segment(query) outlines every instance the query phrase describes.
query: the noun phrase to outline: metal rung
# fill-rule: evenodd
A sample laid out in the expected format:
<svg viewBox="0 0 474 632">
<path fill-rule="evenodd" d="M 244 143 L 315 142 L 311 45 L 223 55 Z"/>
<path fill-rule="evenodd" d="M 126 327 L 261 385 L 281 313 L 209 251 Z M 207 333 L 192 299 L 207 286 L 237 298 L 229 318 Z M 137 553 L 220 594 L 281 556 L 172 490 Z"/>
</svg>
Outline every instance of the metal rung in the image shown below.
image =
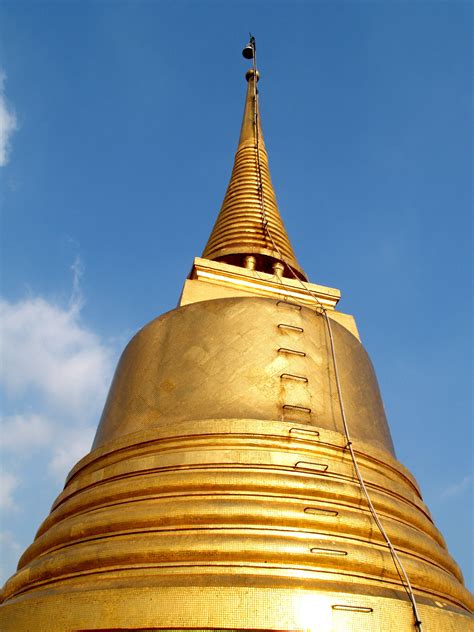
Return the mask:
<svg viewBox="0 0 474 632">
<path fill-rule="evenodd" d="M 301 327 L 289 324 L 281 323 L 279 325 L 278 323 L 278 328 L 283 329 L 288 329 L 294 331 L 300 332 L 300 333 L 304 332 L 304 329 Z"/>
<path fill-rule="evenodd" d="M 303 429 L 292 427 L 294 428 L 290 428 L 289 432 L 292 433 L 298 433 L 304 435 L 313 435 L 319 438 L 320 434 L 318 431 L 312 430 Z"/>
<path fill-rule="evenodd" d="M 288 307 L 296 309 L 299 311 L 301 310 L 301 306 L 297 304 L 282 300 L 280 300 L 276 302 L 277 306 L 282 305 L 288 306 Z"/>
<path fill-rule="evenodd" d="M 333 605 L 332 608 L 333 610 L 350 611 L 368 613 L 372 613 L 373 609 L 369 607 L 356 606 L 350 605 Z"/>
<path fill-rule="evenodd" d="M 307 413 L 311 413 L 311 409 L 306 407 L 295 405 L 284 404 L 283 407 L 283 409 L 288 410 L 294 410 L 303 412 Z"/>
<path fill-rule="evenodd" d="M 298 350 L 295 350 L 287 348 L 281 348 L 281 346 L 278 350 L 279 353 L 286 353 L 296 355 L 303 357 L 306 356 L 306 353 Z"/>
<path fill-rule="evenodd" d="M 295 465 L 294 467 L 300 467 L 306 469 L 311 469 L 319 471 L 324 472 L 328 470 L 328 465 L 326 464 L 311 463 L 311 462 L 298 461 Z"/>
<path fill-rule="evenodd" d="M 333 517 L 335 517 L 338 515 L 338 511 L 333 510 L 329 510 L 315 507 L 305 507 L 304 512 L 308 514 L 325 515 Z"/>
<path fill-rule="evenodd" d="M 303 376 L 296 375 L 294 374 L 284 373 L 280 375 L 281 380 L 282 379 L 292 379 L 297 381 L 301 381 L 307 383 L 308 383 L 308 378 L 307 378 Z"/>
<path fill-rule="evenodd" d="M 345 556 L 347 555 L 347 551 L 338 550 L 332 549 L 320 548 L 316 547 L 310 549 L 311 553 L 320 554 L 339 556 Z"/>
</svg>

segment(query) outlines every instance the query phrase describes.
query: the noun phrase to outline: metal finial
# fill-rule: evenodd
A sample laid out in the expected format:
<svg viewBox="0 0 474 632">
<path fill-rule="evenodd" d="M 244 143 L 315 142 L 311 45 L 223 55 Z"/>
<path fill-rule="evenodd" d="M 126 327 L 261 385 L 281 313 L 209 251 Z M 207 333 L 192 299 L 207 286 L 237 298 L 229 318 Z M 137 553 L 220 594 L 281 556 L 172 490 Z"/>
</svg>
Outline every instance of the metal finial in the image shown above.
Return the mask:
<svg viewBox="0 0 474 632">
<path fill-rule="evenodd" d="M 255 38 L 250 34 L 250 38 L 249 42 L 245 47 L 242 52 L 243 57 L 247 59 L 254 59 L 255 56 L 256 46 Z"/>
</svg>

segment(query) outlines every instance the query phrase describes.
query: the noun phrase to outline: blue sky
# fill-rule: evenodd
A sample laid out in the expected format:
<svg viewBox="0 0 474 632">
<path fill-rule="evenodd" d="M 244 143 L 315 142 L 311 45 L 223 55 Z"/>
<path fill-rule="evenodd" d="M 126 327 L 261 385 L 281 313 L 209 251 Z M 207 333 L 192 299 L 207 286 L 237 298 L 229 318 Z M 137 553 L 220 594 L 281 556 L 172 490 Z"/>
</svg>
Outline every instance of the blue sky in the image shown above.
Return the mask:
<svg viewBox="0 0 474 632">
<path fill-rule="evenodd" d="M 0 200 L 2 216 L 1 305 L 4 337 L 0 381 L 3 405 L 0 494 L 1 504 L 2 580 L 8 576 L 61 488 L 66 472 L 89 448 L 118 354 L 130 336 L 153 317 L 174 307 L 194 256 L 201 254 L 225 193 L 240 127 L 247 66 L 240 53 L 250 30 L 257 36 L 263 128 L 280 209 L 299 260 L 313 282 L 342 289 L 341 310 L 354 314 L 379 378 L 398 457 L 416 477 L 435 520 L 472 589 L 472 575 L 472 328 L 472 101 L 472 5 L 468 2 L 274 2 L 3 2 L 0 6 Z"/>
</svg>

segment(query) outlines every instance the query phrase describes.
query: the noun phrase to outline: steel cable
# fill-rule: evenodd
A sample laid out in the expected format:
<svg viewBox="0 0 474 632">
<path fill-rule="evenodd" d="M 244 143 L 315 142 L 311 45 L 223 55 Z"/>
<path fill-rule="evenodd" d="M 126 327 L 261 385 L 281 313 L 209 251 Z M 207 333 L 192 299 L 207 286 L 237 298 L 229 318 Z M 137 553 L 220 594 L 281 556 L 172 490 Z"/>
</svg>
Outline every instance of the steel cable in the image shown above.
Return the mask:
<svg viewBox="0 0 474 632">
<path fill-rule="evenodd" d="M 371 514 L 389 550 L 401 583 L 410 601 L 414 617 L 414 626 L 418 631 L 422 632 L 422 623 L 420 619 L 416 600 L 412 586 L 404 566 L 385 529 L 373 504 L 357 460 L 352 441 L 345 411 L 334 340 L 332 328 L 326 308 L 321 302 L 315 293 L 309 290 L 293 268 L 285 259 L 273 237 L 269 227 L 265 209 L 265 199 L 260 158 L 259 137 L 259 103 L 257 85 L 257 71 L 255 39 L 251 37 L 251 43 L 253 50 L 254 106 L 254 121 L 256 162 L 258 181 L 258 192 L 261 206 L 262 224 L 264 230 L 271 242 L 275 251 L 294 277 L 301 285 L 315 300 L 317 304 L 315 310 L 317 315 L 322 315 L 325 319 L 328 332 L 338 397 L 346 444 L 349 451 L 358 482 L 367 502 Z M 275 274 L 279 281 L 283 284 L 282 278 Z"/>
</svg>

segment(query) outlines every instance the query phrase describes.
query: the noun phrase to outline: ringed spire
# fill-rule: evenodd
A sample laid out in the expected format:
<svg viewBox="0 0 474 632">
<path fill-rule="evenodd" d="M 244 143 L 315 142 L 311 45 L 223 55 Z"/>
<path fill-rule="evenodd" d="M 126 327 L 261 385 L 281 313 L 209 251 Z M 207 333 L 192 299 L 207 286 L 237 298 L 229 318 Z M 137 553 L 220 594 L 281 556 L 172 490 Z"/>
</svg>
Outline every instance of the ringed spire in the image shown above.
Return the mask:
<svg viewBox="0 0 474 632">
<path fill-rule="evenodd" d="M 215 260 L 292 278 L 296 276 L 307 282 L 307 277 L 297 261 L 277 205 L 277 201 L 270 175 L 268 157 L 263 138 L 259 108 L 258 87 L 259 75 L 254 62 L 254 68 L 249 69 L 246 74 L 248 84 L 240 136 L 230 181 L 218 216 L 202 255 L 203 258 Z M 255 45 L 253 37 L 249 45 L 244 51 L 244 57 L 249 58 L 247 50 Z"/>
</svg>

